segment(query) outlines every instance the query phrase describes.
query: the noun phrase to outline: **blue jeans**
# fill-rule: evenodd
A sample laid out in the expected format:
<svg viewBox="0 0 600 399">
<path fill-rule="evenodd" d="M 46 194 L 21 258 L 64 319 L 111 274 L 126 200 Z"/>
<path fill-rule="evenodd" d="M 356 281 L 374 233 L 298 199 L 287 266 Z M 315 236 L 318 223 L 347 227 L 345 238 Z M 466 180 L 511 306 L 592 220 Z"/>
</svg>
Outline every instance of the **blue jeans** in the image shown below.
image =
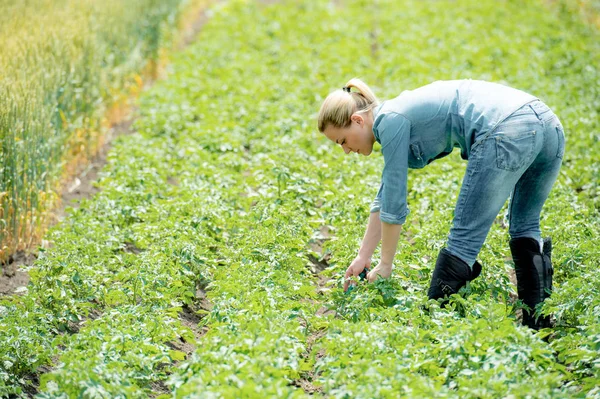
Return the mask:
<svg viewBox="0 0 600 399">
<path fill-rule="evenodd" d="M 530 237 L 539 241 L 541 239 L 540 218 L 542 207 L 558 175 L 564 153 L 564 130 L 557 116 L 541 101 L 537 100 L 522 107 L 489 132 L 481 134 L 472 145 L 466 172 L 456 206 L 454 219 L 447 243 L 447 250 L 472 266 L 496 217 L 509 196 L 509 233 L 512 238 Z"/>
</svg>

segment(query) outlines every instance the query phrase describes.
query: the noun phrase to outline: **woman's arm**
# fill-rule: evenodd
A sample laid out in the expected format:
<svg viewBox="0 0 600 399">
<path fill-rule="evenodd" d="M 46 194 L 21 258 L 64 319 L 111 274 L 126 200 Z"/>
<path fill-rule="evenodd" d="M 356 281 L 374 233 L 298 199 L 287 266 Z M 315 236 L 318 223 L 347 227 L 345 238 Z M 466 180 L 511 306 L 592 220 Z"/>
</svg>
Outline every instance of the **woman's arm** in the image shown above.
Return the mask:
<svg viewBox="0 0 600 399">
<path fill-rule="evenodd" d="M 381 238 L 381 224 L 379 216 L 381 214 L 377 211 L 371 213 L 358 255 L 355 258 L 347 269 L 345 274 L 344 285 L 344 291 L 347 291 L 350 283 L 350 277 L 355 276 L 359 276 L 360 274 L 365 268 L 370 266 L 372 256 Z"/>
<path fill-rule="evenodd" d="M 363 238 L 361 246 L 359 250 L 358 256 L 367 259 L 371 259 L 371 258 L 381 239 L 381 229 L 380 212 L 371 212 L 369 218 L 366 231 Z"/>
<path fill-rule="evenodd" d="M 380 193 L 378 193 L 380 209 L 382 249 L 380 263 L 366 276 L 370 282 L 375 281 L 379 276 L 386 278 L 391 276 L 392 266 L 400 233 L 401 226 L 405 221 L 409 211 L 407 205 L 407 196 L 408 164 L 411 124 L 409 120 L 401 114 L 389 113 L 381 117 L 378 116 L 379 123 L 377 127 L 381 144 L 385 164 L 382 174 Z"/>
<path fill-rule="evenodd" d="M 383 265 L 387 265 L 391 266 L 393 262 L 396 251 L 400 233 L 401 225 L 397 224 L 390 224 L 385 222 L 381 222 L 382 228 L 382 241 L 381 262 Z"/>
<path fill-rule="evenodd" d="M 384 222 L 380 222 L 381 226 L 382 248 L 381 255 L 381 261 L 367 276 L 368 281 L 373 282 L 379 277 L 388 278 L 391 276 L 393 261 L 396 251 L 400 233 L 401 225 L 397 224 L 391 224 Z"/>
</svg>

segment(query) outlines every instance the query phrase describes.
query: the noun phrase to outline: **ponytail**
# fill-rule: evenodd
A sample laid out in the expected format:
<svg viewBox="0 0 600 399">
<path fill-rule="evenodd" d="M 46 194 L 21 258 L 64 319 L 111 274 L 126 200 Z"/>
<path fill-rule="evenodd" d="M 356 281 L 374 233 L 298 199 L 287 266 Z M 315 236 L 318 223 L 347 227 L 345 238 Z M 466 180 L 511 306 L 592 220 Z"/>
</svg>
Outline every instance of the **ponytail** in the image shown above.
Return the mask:
<svg viewBox="0 0 600 399">
<path fill-rule="evenodd" d="M 351 116 L 355 113 L 361 113 L 370 111 L 378 105 L 379 103 L 369 86 L 359 79 L 353 77 L 346 85 L 343 89 L 334 91 L 327 96 L 320 109 L 318 117 L 318 130 L 323 133 L 328 124 L 338 128 L 345 128 L 351 125 Z M 355 91 L 350 90 L 354 87 Z"/>
</svg>

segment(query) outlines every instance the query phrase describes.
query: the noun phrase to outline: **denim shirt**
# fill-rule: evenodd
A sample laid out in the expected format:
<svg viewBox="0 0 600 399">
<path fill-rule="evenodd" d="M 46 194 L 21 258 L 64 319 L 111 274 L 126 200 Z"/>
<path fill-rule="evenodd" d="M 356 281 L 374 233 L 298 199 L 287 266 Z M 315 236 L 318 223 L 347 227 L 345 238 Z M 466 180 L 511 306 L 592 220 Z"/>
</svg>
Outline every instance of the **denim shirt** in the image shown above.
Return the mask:
<svg viewBox="0 0 600 399">
<path fill-rule="evenodd" d="M 407 205 L 407 190 L 408 168 L 422 168 L 434 160 L 450 154 L 455 147 L 460 147 L 462 159 L 468 159 L 472 145 L 476 140 L 493 131 L 497 125 L 522 106 L 537 99 L 533 96 L 522 91 L 491 82 L 471 80 L 456 80 L 452 81 L 438 81 L 414 90 L 402 92 L 398 97 L 384 102 L 373 110 L 374 120 L 373 131 L 376 141 L 380 143 L 385 165 L 383 170 L 381 185 L 376 197 L 371 206 L 371 212 L 380 212 L 380 220 L 393 224 L 403 224 L 409 212 Z"/>
</svg>

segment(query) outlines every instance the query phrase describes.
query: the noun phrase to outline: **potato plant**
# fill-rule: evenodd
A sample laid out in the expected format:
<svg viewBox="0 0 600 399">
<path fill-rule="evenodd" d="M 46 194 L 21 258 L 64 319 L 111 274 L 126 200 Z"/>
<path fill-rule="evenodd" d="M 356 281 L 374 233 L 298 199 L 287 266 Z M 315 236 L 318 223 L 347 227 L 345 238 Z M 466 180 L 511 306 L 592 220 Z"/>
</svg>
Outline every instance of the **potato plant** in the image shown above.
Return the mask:
<svg viewBox="0 0 600 399">
<path fill-rule="evenodd" d="M 343 2 L 264 2 L 230 1 L 217 4 L 197 41 L 173 60 L 166 78 L 142 96 L 136 134 L 119 138 L 98 184 L 103 190 L 52 231 L 53 246 L 36 262 L 26 296 L 3 301 L 0 334 L 0 362 L 0 392 L 19 395 L 32 373 L 44 366 L 38 397 L 163 397 L 192 398 L 262 397 L 295 398 L 313 396 L 340 398 L 405 397 L 525 398 L 530 397 L 600 397 L 600 284 L 598 256 L 598 134 L 600 42 L 597 30 L 583 23 L 566 2 L 557 4 L 480 1 L 442 2 L 352 0 Z M 556 110 L 566 128 L 568 144 L 563 169 L 543 212 L 542 229 L 554 240 L 555 292 L 542 311 L 556 317 L 556 327 L 535 333 L 517 322 L 520 305 L 509 277 L 512 268 L 505 215 L 499 215 L 479 256 L 485 271 L 445 308 L 427 300 L 426 292 L 435 256 L 445 241 L 466 163 L 455 154 L 409 174 L 409 218 L 404 226 L 391 280 L 359 285 L 348 295 L 341 290 L 344 270 L 357 252 L 384 161 L 378 152 L 368 158 L 345 154 L 317 131 L 315 116 L 322 98 L 354 76 L 361 76 L 383 100 L 433 80 L 467 78 L 500 81 L 536 94 Z M 183 307 L 198 309 L 204 291 L 211 306 L 200 310 L 200 337 L 182 323 Z M 196 345 L 190 354 L 172 348 L 177 339 Z M 309 266 L 316 259 L 329 266 L 316 277 Z"/>
</svg>

